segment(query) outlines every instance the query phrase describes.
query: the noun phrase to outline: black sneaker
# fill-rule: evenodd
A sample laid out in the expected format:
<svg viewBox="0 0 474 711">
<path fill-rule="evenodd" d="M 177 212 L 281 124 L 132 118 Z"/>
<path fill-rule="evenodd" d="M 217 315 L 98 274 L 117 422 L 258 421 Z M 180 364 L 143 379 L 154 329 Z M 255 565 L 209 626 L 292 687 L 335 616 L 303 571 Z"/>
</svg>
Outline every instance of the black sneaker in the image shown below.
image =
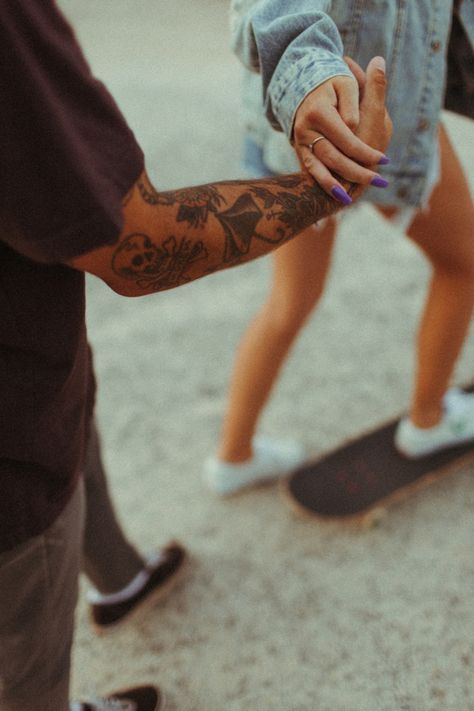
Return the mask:
<svg viewBox="0 0 474 711">
<path fill-rule="evenodd" d="M 85 702 L 73 704 L 71 708 L 83 711 L 162 711 L 165 707 L 165 699 L 160 689 L 153 686 L 142 686 L 115 692 L 110 696 L 90 702 L 86 703 Z"/>
<path fill-rule="evenodd" d="M 138 590 L 124 600 L 114 601 L 111 595 L 112 601 L 98 601 L 90 605 L 90 613 L 96 631 L 101 632 L 121 622 L 139 607 L 143 609 L 145 600 L 149 604 L 155 603 L 159 598 L 169 592 L 172 586 L 176 583 L 183 568 L 183 564 L 187 555 L 183 546 L 176 542 L 172 542 L 158 551 L 155 562 L 147 564 L 144 570 L 145 578 Z"/>
</svg>

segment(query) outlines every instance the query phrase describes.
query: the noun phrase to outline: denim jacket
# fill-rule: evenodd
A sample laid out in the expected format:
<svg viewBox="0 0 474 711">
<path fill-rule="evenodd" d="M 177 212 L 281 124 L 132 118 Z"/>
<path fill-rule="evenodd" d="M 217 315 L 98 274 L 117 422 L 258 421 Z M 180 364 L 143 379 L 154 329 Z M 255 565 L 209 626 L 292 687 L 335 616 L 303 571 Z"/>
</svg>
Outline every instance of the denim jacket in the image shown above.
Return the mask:
<svg viewBox="0 0 474 711">
<path fill-rule="evenodd" d="M 364 68 L 375 54 L 386 57 L 388 86 L 387 105 L 394 124 L 394 135 L 388 151 L 392 163 L 385 170 L 391 186 L 385 191 L 368 190 L 365 197 L 396 205 L 421 205 L 426 197 L 427 177 L 432 169 L 440 111 L 443 103 L 446 69 L 446 54 L 453 7 L 453 0 L 233 0 L 231 8 L 231 28 L 233 49 L 248 69 L 259 72 L 266 116 L 271 125 L 291 138 L 295 112 L 306 95 L 329 78 L 339 75 L 351 75 L 342 55 L 350 55 Z M 267 137 L 273 146 L 268 157 L 270 166 L 278 172 L 298 167 L 287 141 L 275 141 L 267 130 Z M 470 39 L 474 44 L 474 0 L 463 0 L 460 11 L 462 21 Z M 247 85 L 247 99 L 253 106 L 252 128 L 265 132 L 257 117 L 261 112 L 250 95 L 255 89 Z"/>
</svg>

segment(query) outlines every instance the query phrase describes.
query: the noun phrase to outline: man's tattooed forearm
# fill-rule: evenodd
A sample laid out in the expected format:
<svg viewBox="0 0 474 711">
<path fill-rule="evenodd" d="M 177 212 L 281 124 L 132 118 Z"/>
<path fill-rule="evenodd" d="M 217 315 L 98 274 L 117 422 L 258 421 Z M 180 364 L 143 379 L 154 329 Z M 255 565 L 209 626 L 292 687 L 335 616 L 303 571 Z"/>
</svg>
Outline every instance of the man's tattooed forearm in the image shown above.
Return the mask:
<svg viewBox="0 0 474 711">
<path fill-rule="evenodd" d="M 254 241 L 280 246 L 305 228 L 336 211 L 340 206 L 318 186 L 302 175 L 284 176 L 254 181 L 232 181 L 158 193 L 144 174 L 137 184 L 140 198 L 151 207 L 170 208 L 176 227 L 171 227 L 175 235 L 181 231 L 181 236 L 170 236 L 160 245 L 155 244 L 151 236 L 138 232 L 127 235 L 116 248 L 113 259 L 113 271 L 124 279 L 134 280 L 139 287 L 151 291 L 165 289 L 185 283 L 196 277 L 196 270 L 191 268 L 196 262 L 205 260 L 197 270 L 202 275 L 248 260 Z M 219 240 L 210 237 L 207 248 L 205 239 L 194 239 L 193 232 L 208 228 L 212 232 L 218 229 L 216 224 L 207 227 L 211 214 L 224 233 L 224 247 L 219 255 Z M 238 194 L 232 202 L 228 196 Z M 183 223 L 182 229 L 178 228 L 178 223 Z"/>
<path fill-rule="evenodd" d="M 183 284 L 187 281 L 186 272 L 190 265 L 199 260 L 207 258 L 208 253 L 202 241 L 193 242 L 189 239 L 181 238 L 178 243 L 176 238 L 171 236 L 160 246 L 155 245 L 148 235 L 138 233 L 127 235 L 116 249 L 113 257 L 112 266 L 114 272 L 120 277 L 134 281 L 138 286 L 151 292 L 169 288 Z"/>
</svg>

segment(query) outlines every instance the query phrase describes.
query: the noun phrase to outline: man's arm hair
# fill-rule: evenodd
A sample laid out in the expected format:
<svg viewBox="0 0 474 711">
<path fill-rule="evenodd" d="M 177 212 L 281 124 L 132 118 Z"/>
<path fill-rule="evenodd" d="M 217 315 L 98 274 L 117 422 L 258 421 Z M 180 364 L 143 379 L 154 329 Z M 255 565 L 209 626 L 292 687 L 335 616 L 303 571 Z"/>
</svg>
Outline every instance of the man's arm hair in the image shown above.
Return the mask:
<svg viewBox="0 0 474 711">
<path fill-rule="evenodd" d="M 116 244 L 100 248 L 71 260 L 69 266 L 97 275 L 119 294 L 127 296 L 140 296 L 177 287 L 217 271 L 241 264 L 263 255 L 282 245 L 313 223 L 336 212 L 342 205 L 327 195 L 307 174 L 296 174 L 251 181 L 229 181 L 162 192 L 155 190 L 146 173 L 143 173 L 125 198 L 123 204 L 124 226 Z"/>
</svg>

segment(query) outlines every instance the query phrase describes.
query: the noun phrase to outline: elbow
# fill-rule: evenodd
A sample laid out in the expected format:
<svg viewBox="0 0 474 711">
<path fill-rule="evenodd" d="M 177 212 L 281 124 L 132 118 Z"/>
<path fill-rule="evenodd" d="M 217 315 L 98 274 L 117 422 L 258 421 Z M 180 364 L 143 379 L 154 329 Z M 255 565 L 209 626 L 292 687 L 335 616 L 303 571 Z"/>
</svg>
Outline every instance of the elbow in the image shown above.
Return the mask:
<svg viewBox="0 0 474 711">
<path fill-rule="evenodd" d="M 101 278 L 113 292 L 120 296 L 130 298 L 142 297 L 168 290 L 173 287 L 165 285 L 159 286 L 155 284 L 151 287 L 147 288 L 139 285 L 134 281 L 129 281 L 122 279 L 106 278 L 108 279 Z"/>
<path fill-rule="evenodd" d="M 129 298 L 138 296 L 143 295 L 143 291 L 137 289 L 135 283 L 126 281 L 121 279 L 117 279 L 106 277 L 99 277 L 104 284 L 105 284 L 116 294 L 123 297 L 129 297 Z"/>
</svg>

